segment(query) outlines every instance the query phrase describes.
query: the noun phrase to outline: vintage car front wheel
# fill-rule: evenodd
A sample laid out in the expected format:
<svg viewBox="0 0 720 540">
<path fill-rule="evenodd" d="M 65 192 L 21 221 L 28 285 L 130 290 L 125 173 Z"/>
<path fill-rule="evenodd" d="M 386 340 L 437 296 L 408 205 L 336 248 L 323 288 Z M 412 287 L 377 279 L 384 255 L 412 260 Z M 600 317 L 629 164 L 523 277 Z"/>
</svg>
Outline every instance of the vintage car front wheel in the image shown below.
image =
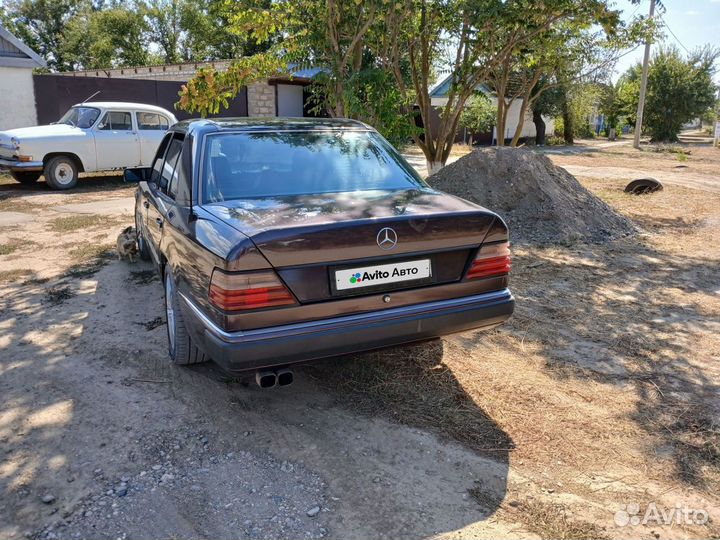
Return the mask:
<svg viewBox="0 0 720 540">
<path fill-rule="evenodd" d="M 39 171 L 14 171 L 10 174 L 17 182 L 28 185 L 36 183 L 42 173 Z"/>
<path fill-rule="evenodd" d="M 76 185 L 78 178 L 78 168 L 73 159 L 67 156 L 57 156 L 52 158 L 45 164 L 44 173 L 46 181 L 51 188 L 58 190 L 70 189 Z"/>
<path fill-rule="evenodd" d="M 180 365 L 188 365 L 200 363 L 207 360 L 206 355 L 194 345 L 186 327 L 183 315 L 179 307 L 179 299 L 171 269 L 166 267 L 164 280 L 165 284 L 165 297 L 167 330 L 169 354 L 173 363 Z"/>
</svg>

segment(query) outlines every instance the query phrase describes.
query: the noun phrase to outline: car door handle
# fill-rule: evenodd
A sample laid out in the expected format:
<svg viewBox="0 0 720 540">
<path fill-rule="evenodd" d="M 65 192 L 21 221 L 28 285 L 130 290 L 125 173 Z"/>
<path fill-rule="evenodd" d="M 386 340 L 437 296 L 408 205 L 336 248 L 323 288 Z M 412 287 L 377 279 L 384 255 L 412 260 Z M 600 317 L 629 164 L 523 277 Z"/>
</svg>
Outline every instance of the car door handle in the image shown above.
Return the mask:
<svg viewBox="0 0 720 540">
<path fill-rule="evenodd" d="M 143 205 L 145 209 L 148 209 L 149 207 L 149 203 L 147 200 L 143 202 Z"/>
<path fill-rule="evenodd" d="M 162 228 L 164 223 L 164 219 L 159 217 L 155 220 L 159 228 Z"/>
</svg>

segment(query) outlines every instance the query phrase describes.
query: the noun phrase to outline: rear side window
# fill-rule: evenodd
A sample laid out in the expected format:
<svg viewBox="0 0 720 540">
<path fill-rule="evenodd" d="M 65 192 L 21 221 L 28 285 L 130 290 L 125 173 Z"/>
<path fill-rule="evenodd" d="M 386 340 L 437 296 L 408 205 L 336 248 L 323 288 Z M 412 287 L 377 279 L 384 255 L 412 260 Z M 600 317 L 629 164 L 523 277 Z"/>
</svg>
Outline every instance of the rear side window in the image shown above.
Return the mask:
<svg viewBox="0 0 720 540">
<path fill-rule="evenodd" d="M 102 120 L 99 126 L 99 130 L 114 130 L 131 131 L 132 127 L 131 112 L 109 111 Z"/>
<path fill-rule="evenodd" d="M 138 126 L 140 130 L 155 130 L 166 131 L 169 127 L 169 122 L 167 118 L 157 113 L 139 112 L 137 114 Z"/>
<path fill-rule="evenodd" d="M 176 184 L 177 175 L 176 166 L 179 160 L 180 153 L 182 148 L 182 139 L 175 137 L 171 142 L 166 155 L 161 174 L 161 177 L 159 185 L 160 189 L 166 194 L 170 192 L 171 184 Z M 175 186 L 175 191 L 177 190 L 177 186 Z"/>
<path fill-rule="evenodd" d="M 159 184 L 161 174 L 165 155 L 166 151 L 172 137 L 172 135 L 168 133 L 163 139 L 157 151 L 152 167 L 152 172 L 150 182 L 157 184 Z"/>
</svg>

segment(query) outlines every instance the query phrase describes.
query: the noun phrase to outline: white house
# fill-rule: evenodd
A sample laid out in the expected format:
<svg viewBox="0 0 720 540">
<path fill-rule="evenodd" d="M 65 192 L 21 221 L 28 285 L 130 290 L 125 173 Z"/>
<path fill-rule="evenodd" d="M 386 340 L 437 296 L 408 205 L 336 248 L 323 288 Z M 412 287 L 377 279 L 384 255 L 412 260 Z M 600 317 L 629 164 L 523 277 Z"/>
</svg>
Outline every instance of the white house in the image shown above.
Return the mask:
<svg viewBox="0 0 720 540">
<path fill-rule="evenodd" d="M 37 54 L 0 24 L 0 97 L 0 130 L 4 130 L 21 127 L 37 125 L 37 119 L 34 87 L 32 73 L 33 69 L 46 66 L 45 61 Z"/>
<path fill-rule="evenodd" d="M 433 107 L 441 108 L 445 106 L 448 100 L 447 95 L 449 91 L 451 82 L 451 75 L 448 76 L 436 83 L 430 91 L 431 103 Z M 520 116 L 521 100 L 514 100 L 510 106 L 507 115 L 505 139 L 512 139 L 518 124 Z M 526 111 L 522 131 L 521 138 L 531 138 L 536 136 L 536 129 L 532 119 L 532 111 Z M 478 85 L 476 90 L 483 93 L 490 99 L 492 104 L 496 107 L 498 102 L 497 97 L 489 88 L 484 85 Z M 546 126 L 546 135 L 552 135 L 554 132 L 554 120 L 549 117 L 543 116 Z M 494 140 L 497 136 L 493 128 L 493 133 L 492 137 Z"/>
</svg>

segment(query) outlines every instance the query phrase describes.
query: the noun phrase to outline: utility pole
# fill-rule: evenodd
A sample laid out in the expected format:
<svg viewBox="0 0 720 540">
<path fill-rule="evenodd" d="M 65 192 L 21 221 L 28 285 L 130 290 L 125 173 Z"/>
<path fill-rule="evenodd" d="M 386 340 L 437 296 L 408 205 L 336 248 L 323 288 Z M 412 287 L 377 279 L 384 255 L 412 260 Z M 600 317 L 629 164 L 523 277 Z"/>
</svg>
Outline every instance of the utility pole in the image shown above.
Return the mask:
<svg viewBox="0 0 720 540">
<path fill-rule="evenodd" d="M 634 147 L 639 150 L 640 144 L 640 140 L 642 128 L 643 116 L 647 85 L 649 66 L 650 45 L 651 46 L 650 38 L 649 37 L 645 44 L 643 66 L 639 100 L 636 118 L 636 121 L 634 137 Z M 656 0 L 650 0 L 649 20 L 652 21 L 654 15 Z"/>
</svg>

